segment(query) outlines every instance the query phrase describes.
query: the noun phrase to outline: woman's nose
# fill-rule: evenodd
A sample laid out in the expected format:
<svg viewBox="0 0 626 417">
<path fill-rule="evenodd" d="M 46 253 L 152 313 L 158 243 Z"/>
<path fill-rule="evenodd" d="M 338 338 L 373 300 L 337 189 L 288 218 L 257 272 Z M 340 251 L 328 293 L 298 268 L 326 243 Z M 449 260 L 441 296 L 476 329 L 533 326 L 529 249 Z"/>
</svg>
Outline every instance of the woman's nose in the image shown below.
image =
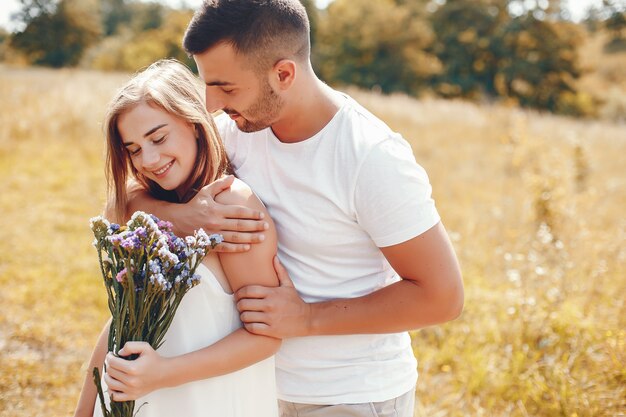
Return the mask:
<svg viewBox="0 0 626 417">
<path fill-rule="evenodd" d="M 142 166 L 146 169 L 157 168 L 156 164 L 157 165 L 160 159 L 159 153 L 151 146 L 147 146 L 142 151 Z"/>
</svg>

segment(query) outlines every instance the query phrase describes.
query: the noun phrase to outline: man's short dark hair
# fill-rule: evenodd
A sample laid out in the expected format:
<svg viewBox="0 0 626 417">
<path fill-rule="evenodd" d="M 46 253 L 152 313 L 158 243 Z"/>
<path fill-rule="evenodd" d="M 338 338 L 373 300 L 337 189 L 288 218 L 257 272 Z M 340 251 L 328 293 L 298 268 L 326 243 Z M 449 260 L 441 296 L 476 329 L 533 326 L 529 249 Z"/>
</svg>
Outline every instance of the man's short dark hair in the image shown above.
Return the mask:
<svg viewBox="0 0 626 417">
<path fill-rule="evenodd" d="M 205 0 L 190 22 L 183 39 L 183 46 L 187 53 L 191 55 L 202 53 L 221 42 L 231 43 L 237 53 L 247 56 L 253 68 L 260 70 L 270 69 L 279 59 L 308 59 L 310 51 L 309 23 L 305 8 L 298 0 Z"/>
</svg>

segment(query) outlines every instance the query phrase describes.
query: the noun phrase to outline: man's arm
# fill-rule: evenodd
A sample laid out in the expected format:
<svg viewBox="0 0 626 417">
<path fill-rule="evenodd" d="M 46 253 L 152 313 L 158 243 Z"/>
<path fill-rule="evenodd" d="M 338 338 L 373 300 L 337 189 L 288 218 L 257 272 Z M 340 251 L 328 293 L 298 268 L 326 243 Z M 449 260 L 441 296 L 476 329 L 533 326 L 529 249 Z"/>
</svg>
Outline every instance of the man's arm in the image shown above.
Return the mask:
<svg viewBox="0 0 626 417">
<path fill-rule="evenodd" d="M 219 233 L 223 235 L 225 241 L 215 249 L 219 252 L 240 252 L 250 250 L 250 244 L 260 243 L 265 237 L 263 233 L 270 226 L 264 219 L 264 212 L 241 205 L 228 205 L 217 203 L 214 196 L 229 188 L 234 180 L 234 176 L 227 176 L 208 185 L 201 189 L 195 197 L 186 204 L 171 203 L 153 198 L 144 189 L 135 187 L 129 189 L 128 213 L 132 213 L 138 210 L 153 214 L 161 219 L 171 221 L 174 226 L 174 232 L 180 236 L 193 235 L 194 230 L 201 228 L 210 233 Z"/>
<path fill-rule="evenodd" d="M 389 333 L 421 328 L 455 319 L 462 311 L 464 294 L 461 273 L 454 251 L 442 223 L 438 224 L 419 236 L 397 245 L 381 248 L 382 252 L 402 280 L 365 296 L 349 299 L 338 299 L 325 302 L 307 304 L 299 297 L 284 268 L 277 266 L 281 287 L 269 288 L 254 286 L 243 288 L 236 293 L 237 305 L 246 329 L 253 333 L 283 338 L 300 336 L 354 334 Z"/>
</svg>

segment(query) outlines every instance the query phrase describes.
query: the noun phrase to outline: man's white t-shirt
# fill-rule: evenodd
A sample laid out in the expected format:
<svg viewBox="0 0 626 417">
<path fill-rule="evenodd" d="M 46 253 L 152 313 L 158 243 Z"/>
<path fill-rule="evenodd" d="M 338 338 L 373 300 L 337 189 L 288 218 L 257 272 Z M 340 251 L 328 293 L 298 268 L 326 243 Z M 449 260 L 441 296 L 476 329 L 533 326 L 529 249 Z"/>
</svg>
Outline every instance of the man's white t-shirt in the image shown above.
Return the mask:
<svg viewBox="0 0 626 417">
<path fill-rule="evenodd" d="M 405 242 L 432 228 L 440 219 L 431 196 L 431 188 L 426 172 L 416 162 L 409 143 L 349 97 L 344 96 L 344 103 L 329 123 L 313 137 L 297 143 L 281 143 L 269 128 L 253 133 L 242 133 L 226 115 L 218 117 L 216 121 L 237 176 L 249 185 L 265 204 L 277 227 L 278 239 L 278 255 L 303 299 L 308 302 L 363 296 L 400 280 L 378 248 Z M 276 358 L 278 397 L 286 401 L 314 404 L 335 404 L 385 401 L 408 392 L 416 385 L 417 371 L 409 334 L 404 332 L 391 334 L 299 337 L 284 340 Z"/>
</svg>

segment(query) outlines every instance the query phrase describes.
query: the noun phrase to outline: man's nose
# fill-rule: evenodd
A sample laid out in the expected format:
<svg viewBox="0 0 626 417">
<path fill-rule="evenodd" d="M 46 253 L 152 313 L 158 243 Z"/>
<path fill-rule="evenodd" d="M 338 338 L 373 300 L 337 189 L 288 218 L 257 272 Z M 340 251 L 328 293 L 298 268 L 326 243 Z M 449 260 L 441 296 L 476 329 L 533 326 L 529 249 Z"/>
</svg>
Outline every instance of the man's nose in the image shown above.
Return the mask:
<svg viewBox="0 0 626 417">
<path fill-rule="evenodd" d="M 207 88 L 205 93 L 206 95 L 205 102 L 206 108 L 209 113 L 215 112 L 225 107 L 223 101 L 219 98 L 217 94 L 211 92 L 209 88 Z"/>
</svg>

